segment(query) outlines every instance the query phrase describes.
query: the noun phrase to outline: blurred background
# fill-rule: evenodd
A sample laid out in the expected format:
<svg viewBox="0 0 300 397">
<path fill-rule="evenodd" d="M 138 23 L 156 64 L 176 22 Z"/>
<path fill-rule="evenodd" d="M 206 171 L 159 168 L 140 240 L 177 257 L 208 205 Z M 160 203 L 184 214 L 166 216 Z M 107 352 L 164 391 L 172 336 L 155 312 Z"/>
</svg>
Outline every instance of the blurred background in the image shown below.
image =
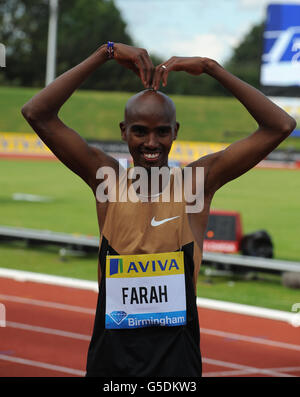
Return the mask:
<svg viewBox="0 0 300 397">
<path fill-rule="evenodd" d="M 300 69 L 300 1 L 226 0 L 184 0 L 74 0 L 70 1 L 40 0 L 0 0 L 0 200 L 0 267 L 25 270 L 92 280 L 97 280 L 97 253 L 95 248 L 99 234 L 94 199 L 87 186 L 60 163 L 37 137 L 21 115 L 21 107 L 37 92 L 56 77 L 82 61 L 108 40 L 146 48 L 155 65 L 173 56 L 203 56 L 215 59 L 228 70 L 266 94 L 298 120 L 296 131 L 254 169 L 221 189 L 214 198 L 210 223 L 206 235 L 205 252 L 213 254 L 260 257 L 272 260 L 271 270 L 262 262 L 245 267 L 242 258 L 237 266 L 213 257 L 204 264 L 199 277 L 198 296 L 285 310 L 289 310 L 299 297 L 299 280 L 295 275 L 300 269 L 299 235 L 300 187 L 299 179 L 300 161 Z M 182 166 L 205 154 L 222 149 L 235 140 L 245 137 L 256 129 L 256 124 L 240 103 L 215 80 L 205 75 L 196 77 L 179 72 L 170 74 L 167 87 L 160 89 L 174 100 L 181 129 L 170 156 L 170 164 Z M 112 61 L 102 66 L 80 87 L 63 107 L 60 114 L 63 121 L 78 132 L 91 144 L 98 146 L 117 158 L 131 160 L 126 147 L 120 141 L 119 123 L 123 117 L 124 106 L 130 95 L 144 89 L 137 76 Z M 90 250 L 83 241 L 67 240 L 62 244 L 27 236 L 28 229 L 35 232 L 64 233 L 73 238 L 84 237 L 96 243 Z M 298 266 L 291 280 L 283 264 L 275 261 L 289 261 Z"/>
</svg>

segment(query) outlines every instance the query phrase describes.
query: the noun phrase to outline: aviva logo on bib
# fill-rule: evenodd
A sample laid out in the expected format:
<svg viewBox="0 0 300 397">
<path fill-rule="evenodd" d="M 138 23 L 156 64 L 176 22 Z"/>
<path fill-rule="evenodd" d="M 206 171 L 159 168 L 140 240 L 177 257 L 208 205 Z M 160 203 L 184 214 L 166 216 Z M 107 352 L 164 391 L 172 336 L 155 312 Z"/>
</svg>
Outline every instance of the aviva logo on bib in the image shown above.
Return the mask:
<svg viewBox="0 0 300 397">
<path fill-rule="evenodd" d="M 111 258 L 109 262 L 109 275 L 111 275 L 123 273 L 123 262 L 122 258 Z"/>
<path fill-rule="evenodd" d="M 173 275 L 184 274 L 184 258 L 182 250 L 177 252 L 153 254 L 109 256 L 106 257 L 106 277 L 110 278 L 146 277 L 169 275 Z"/>
</svg>

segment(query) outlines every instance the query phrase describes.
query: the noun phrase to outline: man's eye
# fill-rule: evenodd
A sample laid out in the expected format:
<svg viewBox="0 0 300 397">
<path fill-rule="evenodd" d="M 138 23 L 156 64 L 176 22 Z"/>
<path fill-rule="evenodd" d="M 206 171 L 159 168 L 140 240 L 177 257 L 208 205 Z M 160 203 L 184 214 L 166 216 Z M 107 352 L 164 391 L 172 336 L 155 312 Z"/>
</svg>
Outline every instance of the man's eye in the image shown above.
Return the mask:
<svg viewBox="0 0 300 397">
<path fill-rule="evenodd" d="M 145 130 L 145 129 L 139 127 L 135 127 L 131 130 L 137 135 L 144 135 L 146 131 Z"/>
<path fill-rule="evenodd" d="M 164 128 L 160 128 L 162 129 L 158 129 L 160 130 L 158 131 L 160 135 L 164 136 L 169 134 L 169 129 Z"/>
</svg>

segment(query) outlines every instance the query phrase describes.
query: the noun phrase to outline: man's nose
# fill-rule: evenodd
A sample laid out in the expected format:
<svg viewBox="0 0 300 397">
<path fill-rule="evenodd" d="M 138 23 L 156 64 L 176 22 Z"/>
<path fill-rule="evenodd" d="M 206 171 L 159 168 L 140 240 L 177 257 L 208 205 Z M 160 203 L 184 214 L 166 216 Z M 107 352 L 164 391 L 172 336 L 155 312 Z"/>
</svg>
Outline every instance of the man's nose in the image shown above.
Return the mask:
<svg viewBox="0 0 300 397">
<path fill-rule="evenodd" d="M 145 143 L 145 146 L 150 149 L 154 149 L 158 148 L 159 144 L 157 136 L 158 135 L 154 132 L 150 132 L 147 136 Z"/>
</svg>

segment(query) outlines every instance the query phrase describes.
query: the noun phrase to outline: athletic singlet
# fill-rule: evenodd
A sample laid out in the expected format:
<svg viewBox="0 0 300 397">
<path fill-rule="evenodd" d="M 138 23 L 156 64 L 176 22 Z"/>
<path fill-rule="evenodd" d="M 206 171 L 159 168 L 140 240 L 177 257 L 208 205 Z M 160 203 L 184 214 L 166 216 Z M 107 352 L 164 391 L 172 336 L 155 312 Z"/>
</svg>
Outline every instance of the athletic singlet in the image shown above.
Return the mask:
<svg viewBox="0 0 300 397">
<path fill-rule="evenodd" d="M 171 202 L 110 202 L 106 207 L 105 218 L 100 221 L 101 234 L 99 254 L 99 261 L 101 277 L 93 332 L 88 351 L 86 376 L 103 377 L 122 377 L 131 376 L 146 377 L 171 376 L 182 377 L 186 376 L 199 377 L 202 373 L 199 324 L 194 284 L 201 260 L 201 252 L 190 228 L 184 202 L 174 202 L 174 198 L 171 192 Z M 118 255 L 133 255 L 165 253 L 172 253 L 183 251 L 184 273 L 183 289 L 185 286 L 186 318 L 184 325 L 164 326 L 155 324 L 129 329 L 109 329 L 106 324 L 107 286 L 107 257 Z M 159 264 L 164 270 L 163 263 Z M 171 191 L 173 179 L 171 178 Z"/>
</svg>

